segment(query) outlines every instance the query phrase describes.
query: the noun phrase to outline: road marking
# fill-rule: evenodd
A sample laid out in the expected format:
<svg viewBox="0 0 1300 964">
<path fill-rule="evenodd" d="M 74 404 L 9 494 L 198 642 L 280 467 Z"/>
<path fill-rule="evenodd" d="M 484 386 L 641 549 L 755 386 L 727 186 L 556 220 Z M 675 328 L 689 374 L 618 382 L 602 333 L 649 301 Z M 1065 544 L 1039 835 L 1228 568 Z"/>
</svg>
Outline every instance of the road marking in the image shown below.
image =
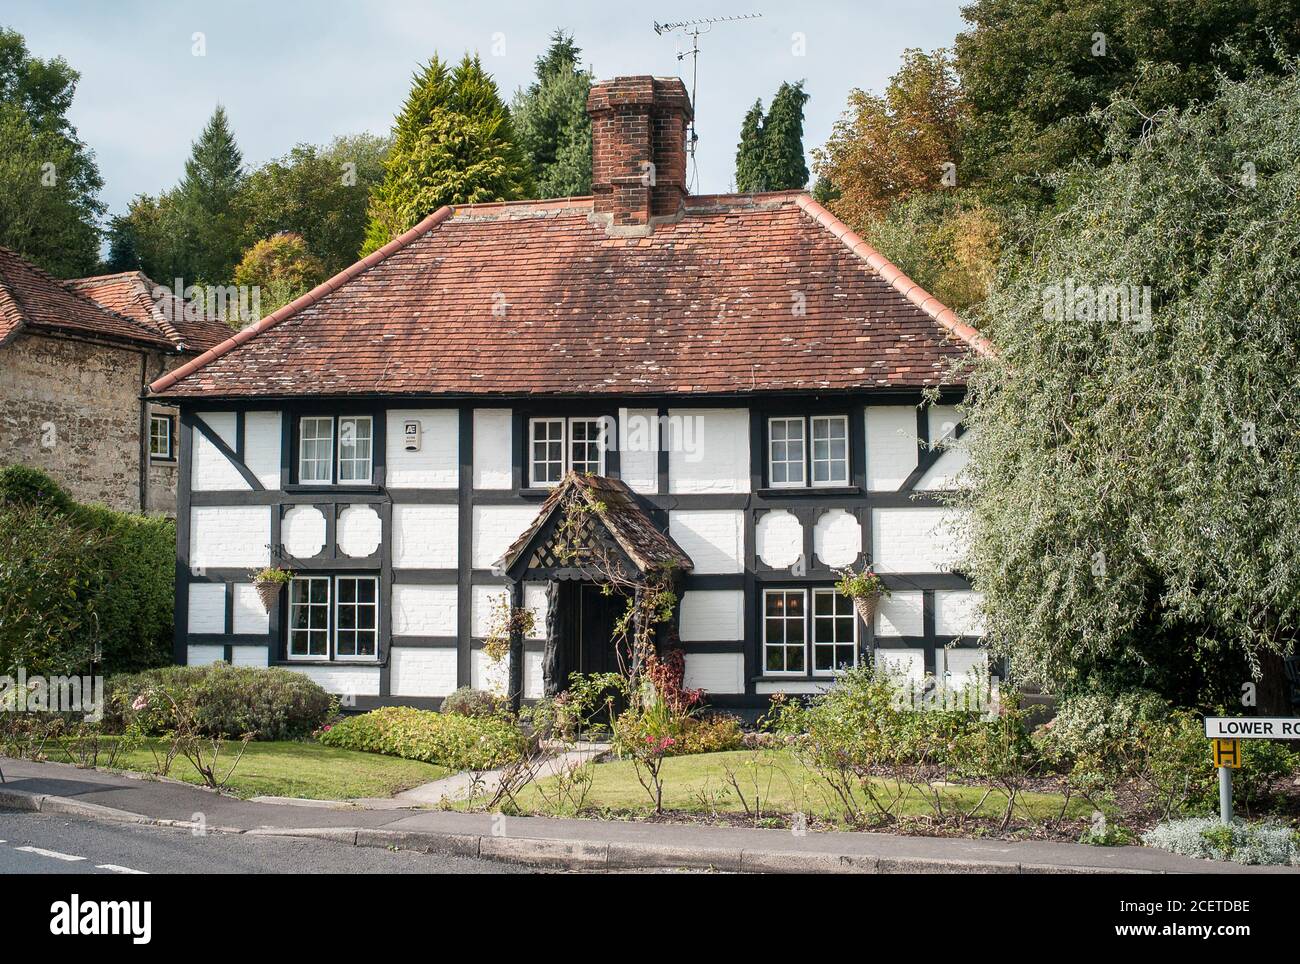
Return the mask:
<svg viewBox="0 0 1300 964">
<path fill-rule="evenodd" d="M 32 846 L 21 846 L 13 849 L 23 852 L 27 852 L 68 862 L 76 862 L 85 860 L 86 858 L 79 856 L 66 854 L 60 852 Z"/>
<path fill-rule="evenodd" d="M 116 873 L 122 874 L 145 875 L 148 872 L 136 870 L 118 865 L 110 864 L 104 864 L 102 865 L 95 865 L 97 869 L 105 870 Z"/>
</svg>

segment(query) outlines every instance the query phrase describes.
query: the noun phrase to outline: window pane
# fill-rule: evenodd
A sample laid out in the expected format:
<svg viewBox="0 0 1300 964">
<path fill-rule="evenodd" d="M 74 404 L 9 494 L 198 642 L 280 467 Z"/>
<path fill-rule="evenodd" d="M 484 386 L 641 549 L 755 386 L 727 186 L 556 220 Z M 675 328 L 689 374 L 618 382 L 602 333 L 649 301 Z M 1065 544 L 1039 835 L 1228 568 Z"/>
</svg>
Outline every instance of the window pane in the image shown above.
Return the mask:
<svg viewBox="0 0 1300 964">
<path fill-rule="evenodd" d="M 339 481 L 360 482 L 370 482 L 372 462 L 372 420 L 368 417 L 349 417 L 339 419 Z"/>
<path fill-rule="evenodd" d="M 290 585 L 289 642 L 289 655 L 299 657 L 324 658 L 328 656 L 329 600 L 330 580 L 326 577 L 304 577 L 293 579 Z"/>
<path fill-rule="evenodd" d="M 832 485 L 848 483 L 847 416 L 815 416 L 811 419 L 812 425 L 813 446 L 812 457 L 812 484 Z"/>
<path fill-rule="evenodd" d="M 530 465 L 530 484 L 539 485 L 549 485 L 557 483 L 564 477 L 564 437 L 565 423 L 563 419 L 532 419 L 530 423 L 531 454 Z"/>
<path fill-rule="evenodd" d="M 300 444 L 299 481 L 304 483 L 319 482 L 327 483 L 332 482 L 333 419 L 328 417 L 308 417 L 300 420 Z"/>
<path fill-rule="evenodd" d="M 335 579 L 337 586 L 336 622 L 336 655 L 341 658 L 374 656 L 377 651 L 377 581 L 372 577 L 348 577 L 340 576 Z"/>
<path fill-rule="evenodd" d="M 572 419 L 570 423 L 570 466 L 573 471 L 585 474 L 601 474 L 603 470 L 602 457 L 603 442 L 602 422 L 597 419 Z"/>
<path fill-rule="evenodd" d="M 769 482 L 774 485 L 793 486 L 802 485 L 804 481 L 804 422 L 802 418 L 778 418 L 769 420 Z"/>
</svg>

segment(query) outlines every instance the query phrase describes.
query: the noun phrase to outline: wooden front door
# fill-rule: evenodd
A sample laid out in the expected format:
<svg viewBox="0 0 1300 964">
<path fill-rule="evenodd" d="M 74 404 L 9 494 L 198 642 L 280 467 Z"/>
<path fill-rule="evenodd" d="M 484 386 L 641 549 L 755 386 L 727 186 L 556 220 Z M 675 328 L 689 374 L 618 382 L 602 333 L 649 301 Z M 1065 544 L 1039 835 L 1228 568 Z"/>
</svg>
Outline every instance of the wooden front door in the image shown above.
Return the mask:
<svg viewBox="0 0 1300 964">
<path fill-rule="evenodd" d="M 575 595 L 575 627 L 571 637 L 573 649 L 568 664 L 572 671 L 588 674 L 618 672 L 620 668 L 613 637 L 616 623 L 626 609 L 626 598 L 618 593 L 606 595 L 599 584 L 579 583 Z"/>
</svg>

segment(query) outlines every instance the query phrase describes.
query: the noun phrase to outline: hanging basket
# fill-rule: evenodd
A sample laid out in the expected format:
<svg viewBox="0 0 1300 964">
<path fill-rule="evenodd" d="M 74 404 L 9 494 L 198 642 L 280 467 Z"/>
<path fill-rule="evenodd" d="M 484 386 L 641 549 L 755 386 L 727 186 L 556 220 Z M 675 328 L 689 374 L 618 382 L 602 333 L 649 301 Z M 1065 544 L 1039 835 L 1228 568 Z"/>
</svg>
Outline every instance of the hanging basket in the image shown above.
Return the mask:
<svg viewBox="0 0 1300 964">
<path fill-rule="evenodd" d="M 873 628 L 876 615 L 879 609 L 882 593 L 876 592 L 868 595 L 853 597 L 853 606 L 867 628 Z"/>
<path fill-rule="evenodd" d="M 269 613 L 273 605 L 279 597 L 283 583 L 270 580 L 255 582 L 256 591 L 265 609 Z"/>
</svg>

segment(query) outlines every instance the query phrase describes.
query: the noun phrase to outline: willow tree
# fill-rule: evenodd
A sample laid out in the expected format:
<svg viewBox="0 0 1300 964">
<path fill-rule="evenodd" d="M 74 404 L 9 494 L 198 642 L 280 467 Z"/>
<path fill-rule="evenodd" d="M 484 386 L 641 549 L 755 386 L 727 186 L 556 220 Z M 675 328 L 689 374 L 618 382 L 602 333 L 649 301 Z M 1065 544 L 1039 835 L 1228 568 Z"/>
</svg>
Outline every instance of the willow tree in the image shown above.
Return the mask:
<svg viewBox="0 0 1300 964">
<path fill-rule="evenodd" d="M 1027 256 L 1005 271 L 980 316 L 999 353 L 972 373 L 968 418 L 972 439 L 969 573 L 985 594 L 989 642 L 1020 674 L 1061 691 L 1095 682 L 1152 686 L 1185 703 L 1235 702 L 1255 683 L 1260 707 L 1285 709 L 1281 656 L 1293 651 L 1300 612 L 1300 142 L 1300 80 L 1294 70 L 1285 77 L 1221 81 L 1216 97 L 1202 106 L 1149 119 L 1141 138 L 1113 137 L 1111 165 L 1077 170 L 1066 185 L 1066 204 L 1037 230 Z M 1134 105 L 1114 103 L 1115 131 L 1128 129 Z"/>
</svg>

